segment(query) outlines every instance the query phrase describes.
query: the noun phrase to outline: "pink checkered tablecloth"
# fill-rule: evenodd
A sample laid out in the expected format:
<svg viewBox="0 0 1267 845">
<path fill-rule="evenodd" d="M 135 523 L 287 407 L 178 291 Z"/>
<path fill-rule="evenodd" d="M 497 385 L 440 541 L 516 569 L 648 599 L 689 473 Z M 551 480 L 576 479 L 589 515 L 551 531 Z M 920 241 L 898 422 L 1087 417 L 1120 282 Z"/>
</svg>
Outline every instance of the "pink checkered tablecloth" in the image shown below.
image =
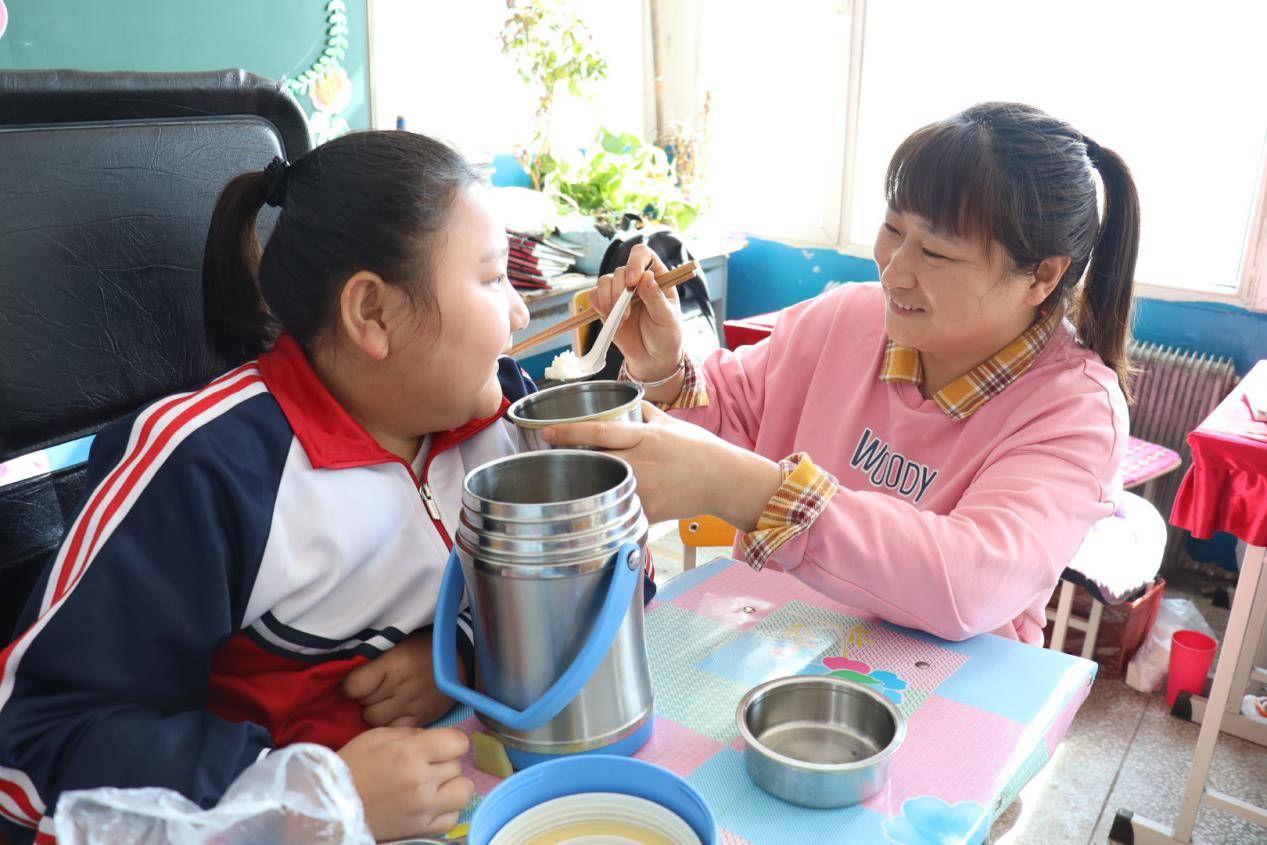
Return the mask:
<svg viewBox="0 0 1267 845">
<path fill-rule="evenodd" d="M 647 610 L 646 637 L 655 694 L 656 721 L 653 737 L 636 756 L 681 775 L 702 794 L 716 814 L 724 845 L 778 845 L 826 842 L 966 845 L 983 842 L 991 823 L 1050 758 L 1088 692 L 1097 670 L 1093 662 L 986 634 L 963 642 L 948 642 L 855 613 L 783 573 L 757 572 L 735 561 L 720 560 L 679 575 L 663 586 Z M 809 810 L 775 799 L 755 786 L 745 772 L 735 718 L 737 703 L 749 689 L 773 677 L 830 673 L 875 686 L 908 717 L 907 739 L 892 760 L 890 781 L 882 792 L 860 805 L 836 810 Z M 478 794 L 462 819 L 501 781 L 475 771 L 468 754 L 464 768 L 475 781 Z M 464 706 L 443 720 L 468 732 L 482 728 Z"/>
</svg>

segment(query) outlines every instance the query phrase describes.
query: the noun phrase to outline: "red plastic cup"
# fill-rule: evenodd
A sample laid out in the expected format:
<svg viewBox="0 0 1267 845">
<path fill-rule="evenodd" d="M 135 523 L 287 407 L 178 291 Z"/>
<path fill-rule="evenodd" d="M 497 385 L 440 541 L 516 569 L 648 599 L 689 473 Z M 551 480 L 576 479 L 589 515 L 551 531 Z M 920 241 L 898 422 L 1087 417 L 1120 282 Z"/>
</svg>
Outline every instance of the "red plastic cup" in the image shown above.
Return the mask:
<svg viewBox="0 0 1267 845">
<path fill-rule="evenodd" d="M 1172 708 L 1179 693 L 1184 690 L 1195 695 L 1201 695 L 1219 643 L 1207 634 L 1192 630 L 1178 630 L 1172 636 L 1166 691 L 1167 706 Z"/>
</svg>

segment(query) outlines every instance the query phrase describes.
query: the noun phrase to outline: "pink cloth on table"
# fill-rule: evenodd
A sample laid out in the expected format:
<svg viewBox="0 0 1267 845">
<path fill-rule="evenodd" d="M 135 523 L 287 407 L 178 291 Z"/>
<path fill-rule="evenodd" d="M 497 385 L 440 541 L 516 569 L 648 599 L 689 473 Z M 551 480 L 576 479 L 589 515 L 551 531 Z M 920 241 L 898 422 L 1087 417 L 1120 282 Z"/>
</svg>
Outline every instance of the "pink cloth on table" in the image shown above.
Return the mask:
<svg viewBox="0 0 1267 845">
<path fill-rule="evenodd" d="M 1129 440 L 1122 468 L 1124 487 L 1131 488 L 1147 480 L 1164 474 L 1179 466 L 1182 460 L 1178 453 L 1164 446 L 1131 436 Z"/>
</svg>

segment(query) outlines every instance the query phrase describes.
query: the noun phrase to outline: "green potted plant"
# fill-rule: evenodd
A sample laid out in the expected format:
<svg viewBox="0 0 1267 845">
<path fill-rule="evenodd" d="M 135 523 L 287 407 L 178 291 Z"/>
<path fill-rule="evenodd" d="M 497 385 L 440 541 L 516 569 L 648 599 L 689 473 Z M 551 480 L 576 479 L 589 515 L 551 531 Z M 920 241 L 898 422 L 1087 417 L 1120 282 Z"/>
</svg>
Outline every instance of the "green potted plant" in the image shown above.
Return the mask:
<svg viewBox="0 0 1267 845">
<path fill-rule="evenodd" d="M 698 208 L 687 200 L 678 186 L 675 171 L 665 151 L 630 133 L 615 134 L 601 128 L 596 143 L 575 155 L 552 159 L 544 173 L 542 189 L 570 209 L 593 218 L 600 231 L 613 232 L 624 213 L 635 213 L 648 220 L 664 223 L 680 230 L 688 228 L 698 215 Z"/>
<path fill-rule="evenodd" d="M 522 81 L 534 91 L 537 101 L 531 138 L 517 153 L 517 158 L 531 178 L 534 188 L 541 189 L 543 176 L 554 165 L 549 145 L 551 122 L 561 89 L 576 97 L 591 96 L 596 82 L 607 77 L 607 61 L 595 50 L 588 27 L 560 0 L 507 0 L 509 14 L 500 35 L 503 54 L 511 58 Z"/>
<path fill-rule="evenodd" d="M 551 121 L 560 96 L 589 97 L 607 74 L 607 62 L 594 46 L 586 24 L 561 0 L 508 0 L 509 15 L 501 33 L 502 52 L 511 58 L 522 80 L 533 89 L 538 101 L 530 140 L 516 154 L 535 187 L 555 200 L 563 214 L 578 213 L 591 220 L 602 238 L 576 238 L 600 254 L 624 214 L 634 213 L 651 222 L 662 222 L 679 229 L 688 228 L 698 215 L 698 204 L 683 195 L 674 163 L 664 150 L 632 134 L 599 130 L 594 142 L 583 150 L 552 150 L 550 144 Z"/>
</svg>

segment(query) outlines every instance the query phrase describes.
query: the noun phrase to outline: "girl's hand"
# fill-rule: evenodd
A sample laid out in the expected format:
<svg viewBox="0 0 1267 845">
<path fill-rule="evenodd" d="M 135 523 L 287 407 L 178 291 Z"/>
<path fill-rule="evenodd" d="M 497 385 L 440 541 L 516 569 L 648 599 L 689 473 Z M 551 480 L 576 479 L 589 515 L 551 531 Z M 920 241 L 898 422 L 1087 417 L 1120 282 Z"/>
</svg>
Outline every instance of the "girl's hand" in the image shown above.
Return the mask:
<svg viewBox="0 0 1267 845">
<path fill-rule="evenodd" d="M 676 288 L 662 291 L 654 280 L 655 275 L 667 272 L 667 268 L 653 250 L 644 244 L 638 244 L 631 250 L 627 264 L 600 278 L 592 300 L 594 306 L 605 321 L 618 297 L 628 288 L 635 288 L 642 307 L 629 309 L 622 325 L 615 334 L 614 341 L 623 354 L 632 375 L 642 381 L 654 381 L 666 377 L 674 371 L 681 359 L 683 345 L 680 321 L 681 313 Z"/>
<path fill-rule="evenodd" d="M 474 793 L 473 781 L 461 776 L 461 758 L 469 749 L 469 741 L 465 734 L 453 728 L 422 730 L 415 728 L 394 727 L 372 729 L 358 736 L 338 751 L 350 771 L 364 808 L 366 820 L 376 840 L 443 834 L 457 825 L 460 812 L 470 801 Z"/>
<path fill-rule="evenodd" d="M 348 674 L 342 686 L 343 695 L 361 703 L 364 708 L 363 718 L 370 726 L 417 727 L 432 723 L 449 711 L 455 703 L 436 689 L 432 658 L 432 630 L 428 628 L 413 633 L 400 643 L 370 662 L 358 667 Z"/>
<path fill-rule="evenodd" d="M 753 530 L 767 503 L 783 482 L 778 463 L 727 442 L 693 424 L 675 420 L 650 403 L 642 403 L 643 423 L 621 422 L 589 422 L 555 426 L 542 430 L 544 440 L 556 446 L 592 446 L 607 450 L 629 462 L 637 479 L 637 492 L 650 522 L 684 518 L 704 514 L 716 515 L 744 532 Z"/>
</svg>

